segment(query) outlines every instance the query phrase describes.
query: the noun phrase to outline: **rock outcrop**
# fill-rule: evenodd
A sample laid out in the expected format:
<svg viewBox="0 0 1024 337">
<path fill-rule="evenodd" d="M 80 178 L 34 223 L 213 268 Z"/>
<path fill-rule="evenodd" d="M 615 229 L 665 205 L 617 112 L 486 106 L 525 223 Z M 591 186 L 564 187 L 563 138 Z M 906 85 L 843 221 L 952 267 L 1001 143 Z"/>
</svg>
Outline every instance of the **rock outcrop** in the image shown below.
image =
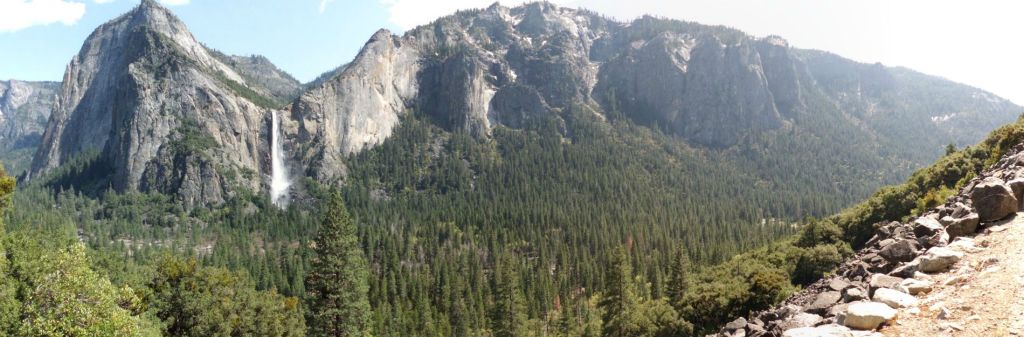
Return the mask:
<svg viewBox="0 0 1024 337">
<path fill-rule="evenodd" d="M 104 165 L 106 184 L 118 191 L 151 191 L 174 195 L 187 206 L 221 203 L 242 189 L 259 192 L 268 164 L 266 160 L 269 117 L 268 107 L 256 105 L 266 101 L 257 93 L 263 89 L 248 84 L 243 76 L 219 60 L 192 36 L 181 21 L 154 1 L 145 0 L 135 9 L 97 28 L 68 66 L 59 97 L 33 161 L 30 178 L 41 177 L 60 165 L 85 156 L 94 156 L 93 165 Z"/>
</svg>

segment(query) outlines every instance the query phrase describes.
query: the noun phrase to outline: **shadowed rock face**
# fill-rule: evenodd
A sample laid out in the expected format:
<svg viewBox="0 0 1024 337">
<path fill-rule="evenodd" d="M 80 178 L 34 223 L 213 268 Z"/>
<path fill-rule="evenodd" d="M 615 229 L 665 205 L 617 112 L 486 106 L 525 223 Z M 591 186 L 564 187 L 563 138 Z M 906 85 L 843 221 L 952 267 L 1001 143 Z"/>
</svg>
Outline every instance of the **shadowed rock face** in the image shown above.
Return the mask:
<svg viewBox="0 0 1024 337">
<path fill-rule="evenodd" d="M 266 147 L 267 108 L 255 105 L 261 90 L 249 85 L 235 70 L 221 62 L 195 40 L 184 25 L 168 11 L 150 0 L 130 12 L 99 27 L 87 40 L 68 66 L 58 100 L 32 164 L 31 177 L 38 177 L 73 159 L 91 151 L 99 151 L 98 163 L 108 166 L 110 186 L 119 191 L 156 191 L 175 195 L 187 205 L 221 203 L 239 188 L 259 191 L 265 166 L 262 149 Z"/>
</svg>

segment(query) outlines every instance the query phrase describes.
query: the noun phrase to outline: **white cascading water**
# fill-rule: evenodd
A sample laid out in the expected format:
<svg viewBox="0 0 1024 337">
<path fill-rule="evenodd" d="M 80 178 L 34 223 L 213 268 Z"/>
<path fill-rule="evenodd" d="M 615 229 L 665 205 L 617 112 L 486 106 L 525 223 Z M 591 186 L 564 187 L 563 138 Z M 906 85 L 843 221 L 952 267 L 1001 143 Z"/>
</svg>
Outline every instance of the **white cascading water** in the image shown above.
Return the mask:
<svg viewBox="0 0 1024 337">
<path fill-rule="evenodd" d="M 272 168 L 270 190 L 271 200 L 274 205 L 283 208 L 287 206 L 288 200 L 288 190 L 291 184 L 287 169 L 284 163 L 284 153 L 280 138 L 280 122 L 276 111 L 272 111 L 271 141 L 271 170 Z"/>
</svg>

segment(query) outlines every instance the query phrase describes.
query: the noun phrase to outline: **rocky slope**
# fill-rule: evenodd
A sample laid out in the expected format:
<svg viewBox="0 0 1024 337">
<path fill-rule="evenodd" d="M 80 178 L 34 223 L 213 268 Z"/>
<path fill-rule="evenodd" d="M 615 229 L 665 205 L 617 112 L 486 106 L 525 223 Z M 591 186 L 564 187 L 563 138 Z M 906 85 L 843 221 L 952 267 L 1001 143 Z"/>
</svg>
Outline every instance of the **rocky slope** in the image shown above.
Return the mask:
<svg viewBox="0 0 1024 337">
<path fill-rule="evenodd" d="M 1021 326 L 1013 318 L 1024 313 L 1024 302 L 1019 301 L 1021 280 L 998 276 L 1004 268 L 1019 272 L 1017 260 L 1024 252 L 1021 230 L 1023 223 L 1018 216 L 1024 204 L 1024 144 L 1018 144 L 993 166 L 971 181 L 945 203 L 906 223 L 895 221 L 876 225 L 876 234 L 856 255 L 838 268 L 833 275 L 810 285 L 775 308 L 728 323 L 718 335 L 723 336 L 877 336 L 882 334 L 897 336 L 933 336 L 966 331 L 967 335 L 996 335 L 1019 334 Z M 999 310 L 974 306 L 969 300 L 989 302 Z M 998 287 L 971 292 L 971 285 L 994 285 Z M 974 312 L 989 313 L 984 318 Z"/>
<path fill-rule="evenodd" d="M 0 158 L 9 174 L 16 175 L 27 168 L 32 154 L 39 143 L 59 88 L 61 84 L 54 82 L 35 82 L 12 80 L 8 81 L 0 81 Z"/>
<path fill-rule="evenodd" d="M 269 164 L 267 160 L 269 113 L 274 101 L 263 96 L 259 92 L 273 92 L 247 82 L 246 76 L 220 61 L 191 35 L 183 23 L 167 10 L 151 0 L 145 0 L 132 11 L 97 28 L 68 66 L 59 97 L 33 162 L 30 177 L 39 177 L 64 164 L 83 156 L 97 156 L 91 164 L 104 166 L 106 184 L 119 191 L 153 191 L 175 195 L 186 205 L 220 203 L 241 190 L 260 191 Z"/>
<path fill-rule="evenodd" d="M 374 35 L 354 61 L 332 78 L 318 81 L 293 104 L 291 117 L 296 123 L 291 132 L 297 160 L 310 175 L 325 179 L 342 177 L 344 156 L 386 140 L 403 116 L 412 112 L 430 116 L 441 126 L 486 137 L 494 127 L 521 128 L 532 120 L 547 117 L 561 118 L 570 109 L 585 109 L 604 118 L 625 118 L 672 133 L 691 143 L 713 149 L 740 148 L 769 153 L 768 144 L 800 137 L 871 149 L 871 156 L 887 158 L 880 165 L 911 167 L 931 162 L 946 143 L 974 144 L 989 130 L 1012 120 L 1022 108 L 980 90 L 906 70 L 857 63 L 826 53 L 795 49 L 779 37 L 755 38 L 728 28 L 646 17 L 627 23 L 612 21 L 592 12 L 562 8 L 546 3 L 534 3 L 512 8 L 493 5 L 485 9 L 460 12 L 397 36 L 383 30 Z M 949 125 L 961 121 L 961 127 L 954 131 Z"/>
</svg>

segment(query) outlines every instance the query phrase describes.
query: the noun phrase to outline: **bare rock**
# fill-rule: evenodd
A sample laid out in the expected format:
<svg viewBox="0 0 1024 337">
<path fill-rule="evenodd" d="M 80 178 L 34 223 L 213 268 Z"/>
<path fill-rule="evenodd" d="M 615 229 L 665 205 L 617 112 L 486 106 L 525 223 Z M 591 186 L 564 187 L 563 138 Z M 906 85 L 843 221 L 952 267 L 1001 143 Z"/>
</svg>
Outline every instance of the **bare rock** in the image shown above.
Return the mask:
<svg viewBox="0 0 1024 337">
<path fill-rule="evenodd" d="M 904 279 L 900 278 L 883 274 L 875 274 L 871 276 L 870 283 L 870 287 L 873 294 L 877 289 L 886 288 L 894 288 L 898 286 Z"/>
<path fill-rule="evenodd" d="M 903 308 L 915 306 L 919 303 L 917 298 L 909 294 L 892 289 L 886 288 L 882 288 L 875 291 L 872 297 L 873 301 L 884 303 L 893 308 Z"/>
<path fill-rule="evenodd" d="M 882 324 L 888 322 L 896 317 L 897 311 L 884 303 L 874 302 L 857 302 L 850 304 L 843 318 L 842 324 L 853 329 L 862 330 L 873 330 L 877 328 Z"/>
<path fill-rule="evenodd" d="M 980 184 L 974 187 L 971 193 L 971 198 L 974 205 L 982 222 L 988 222 L 1000 220 L 1018 211 L 1019 207 L 1018 199 L 1014 196 L 1014 191 L 1000 179 L 992 178 L 987 178 Z"/>
<path fill-rule="evenodd" d="M 853 302 L 862 300 L 867 298 L 866 297 L 865 291 L 859 288 L 853 287 L 855 288 L 850 288 L 846 290 L 843 294 L 843 298 L 844 302 Z"/>
<path fill-rule="evenodd" d="M 955 218 L 949 217 L 949 222 L 946 228 L 947 233 L 953 238 L 973 234 L 977 229 L 981 219 L 977 213 L 971 213 L 961 218 Z"/>
<path fill-rule="evenodd" d="M 725 325 L 725 329 L 728 330 L 737 330 L 745 328 L 748 322 L 747 321 L 744 317 L 741 317 Z"/>
<path fill-rule="evenodd" d="M 949 248 L 943 247 L 935 247 L 928 250 L 920 259 L 919 271 L 927 273 L 940 272 L 948 269 L 963 257 L 963 253 L 958 252 Z"/>
<path fill-rule="evenodd" d="M 792 329 L 806 327 L 812 327 L 816 325 L 824 319 L 819 315 L 814 314 L 810 313 L 799 313 L 788 319 L 784 322 L 779 325 L 779 327 L 782 331 L 786 331 Z"/>
<path fill-rule="evenodd" d="M 896 290 L 904 292 L 911 295 L 916 295 L 931 292 L 933 284 L 932 282 L 924 280 L 912 279 L 906 279 L 900 283 Z"/>
<path fill-rule="evenodd" d="M 805 311 L 816 314 L 823 315 L 827 313 L 832 306 L 839 302 L 842 298 L 842 294 L 837 291 L 827 291 L 817 295 L 812 303 L 805 308 Z"/>
<path fill-rule="evenodd" d="M 908 262 L 914 259 L 919 253 L 919 246 L 917 242 L 910 240 L 899 240 L 883 246 L 878 255 L 890 262 Z"/>
</svg>

